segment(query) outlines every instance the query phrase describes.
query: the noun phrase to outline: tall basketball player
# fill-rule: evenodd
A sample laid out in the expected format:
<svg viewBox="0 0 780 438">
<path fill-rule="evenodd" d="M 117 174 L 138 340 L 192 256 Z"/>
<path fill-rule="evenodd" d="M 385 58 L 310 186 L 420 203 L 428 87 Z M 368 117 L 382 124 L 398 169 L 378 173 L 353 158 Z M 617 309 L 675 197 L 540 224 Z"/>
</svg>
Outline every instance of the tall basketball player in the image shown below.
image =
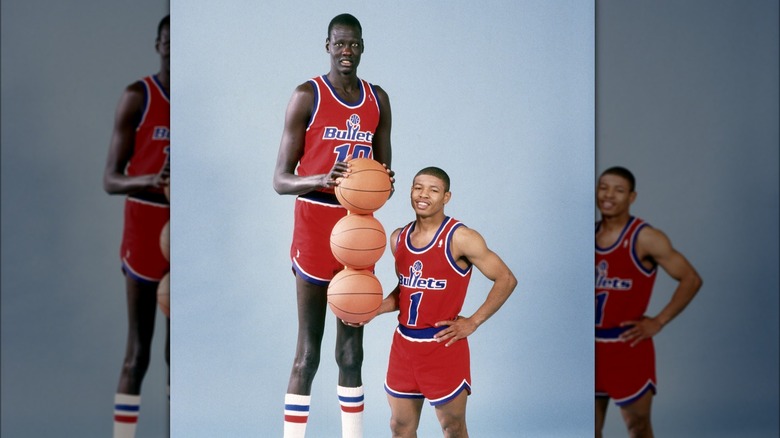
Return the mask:
<svg viewBox="0 0 780 438">
<path fill-rule="evenodd" d="M 348 212 L 339 204 L 333 192 L 338 180 L 348 172 L 348 158 L 370 157 L 390 168 L 391 162 L 391 110 L 388 96 L 383 89 L 357 77 L 357 70 L 364 48 L 361 25 L 353 15 L 343 14 L 331 19 L 324 47 L 330 58 L 330 71 L 325 75 L 316 77 L 298 86 L 295 90 L 287 108 L 284 127 L 273 179 L 273 188 L 281 195 L 296 195 L 294 233 L 291 248 L 292 269 L 295 276 L 298 308 L 298 339 L 284 406 L 284 437 L 304 437 L 311 401 L 311 386 L 318 368 L 327 307 L 327 286 L 335 274 L 344 267 L 333 257 L 329 244 L 329 235 L 336 222 Z M 362 384 L 363 328 L 349 326 L 337 320 L 336 359 L 339 370 L 337 394 L 341 406 L 342 437 L 362 437 L 363 388 Z"/>
<path fill-rule="evenodd" d="M 597 189 L 597 205 L 602 219 L 596 224 L 595 237 L 596 278 L 595 282 L 596 326 L 595 364 L 596 371 L 595 436 L 601 437 L 609 399 L 615 399 L 631 437 L 653 437 L 650 417 L 652 400 L 656 390 L 655 360 L 653 338 L 690 303 L 701 286 L 702 280 L 687 259 L 674 248 L 666 235 L 630 213 L 629 208 L 636 198 L 635 179 L 632 173 L 623 167 L 613 167 L 603 172 L 599 179 Z M 668 304 L 655 316 L 645 316 L 659 265 L 679 283 Z"/>
<path fill-rule="evenodd" d="M 155 47 L 160 59 L 160 71 L 128 86 L 121 97 L 117 108 L 103 181 L 105 191 L 110 194 L 126 195 L 123 234 L 120 252 L 122 270 L 125 276 L 128 311 L 128 333 L 126 351 L 115 398 L 114 419 L 114 438 L 134 438 L 139 413 L 141 385 L 149 364 L 157 304 L 156 291 L 159 283 L 170 267 L 160 248 L 160 234 L 169 217 L 169 204 L 163 191 L 169 180 L 170 107 L 169 102 L 170 76 L 170 21 L 167 15 L 159 22 Z M 166 332 L 166 363 L 169 363 L 168 333 Z"/>
</svg>

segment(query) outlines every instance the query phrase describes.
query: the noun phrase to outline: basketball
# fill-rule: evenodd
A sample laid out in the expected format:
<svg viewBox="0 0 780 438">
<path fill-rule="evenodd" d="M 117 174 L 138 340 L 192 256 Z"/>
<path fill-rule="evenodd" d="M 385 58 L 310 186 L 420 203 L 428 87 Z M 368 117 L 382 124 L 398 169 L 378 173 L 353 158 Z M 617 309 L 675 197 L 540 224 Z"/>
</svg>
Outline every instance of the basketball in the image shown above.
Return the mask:
<svg viewBox="0 0 780 438">
<path fill-rule="evenodd" d="M 377 210 L 384 205 L 390 195 L 392 186 L 389 174 L 384 166 L 375 160 L 366 158 L 357 158 L 349 161 L 350 165 L 350 172 L 347 177 L 340 179 L 339 183 L 335 188 L 335 194 L 340 204 L 352 213 L 359 214 L 369 214 Z"/>
<path fill-rule="evenodd" d="M 166 273 L 159 283 L 157 290 L 157 300 L 159 307 L 166 317 L 169 317 L 170 299 L 170 274 Z"/>
<path fill-rule="evenodd" d="M 386 245 L 386 235 L 383 227 L 377 219 L 369 215 L 349 214 L 338 221 L 333 228 L 330 238 L 330 247 L 335 258 L 341 263 L 352 269 L 363 269 L 371 267 L 380 259 L 384 252 Z"/>
<path fill-rule="evenodd" d="M 328 286 L 327 295 L 329 307 L 338 318 L 346 322 L 357 324 L 368 321 L 374 317 L 383 299 L 382 287 L 378 279 L 369 271 L 346 268 L 335 275 Z"/>
<path fill-rule="evenodd" d="M 170 261 L 170 222 L 166 222 L 161 232 L 160 237 L 160 245 L 161 251 L 164 257 L 168 261 Z"/>
</svg>

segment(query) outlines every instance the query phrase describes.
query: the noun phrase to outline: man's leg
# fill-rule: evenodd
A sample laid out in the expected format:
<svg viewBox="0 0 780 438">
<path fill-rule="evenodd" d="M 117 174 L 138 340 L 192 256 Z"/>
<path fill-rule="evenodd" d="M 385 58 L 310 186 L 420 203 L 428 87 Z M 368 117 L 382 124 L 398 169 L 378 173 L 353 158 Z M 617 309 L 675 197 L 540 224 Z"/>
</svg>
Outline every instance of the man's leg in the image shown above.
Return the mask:
<svg viewBox="0 0 780 438">
<path fill-rule="evenodd" d="M 358 328 L 349 326 L 336 319 L 336 360 L 339 370 L 337 393 L 341 409 L 342 429 L 342 438 L 363 438 L 363 420 L 364 396 L 361 371 L 363 359 L 363 327 Z"/>
<path fill-rule="evenodd" d="M 140 393 L 142 382 L 148 368 L 150 360 L 152 339 L 154 331 L 157 302 L 156 293 L 157 283 L 138 281 L 126 275 L 126 285 L 128 317 L 128 333 L 125 356 L 114 402 L 114 438 L 134 438 L 140 407 Z"/>
<path fill-rule="evenodd" d="M 389 395 L 387 396 L 391 411 L 390 427 L 393 438 L 417 438 L 416 432 L 419 424 L 421 412 L 424 400 L 423 398 L 400 398 Z"/>
<path fill-rule="evenodd" d="M 435 410 L 441 426 L 445 438 L 468 438 L 468 433 L 466 423 L 466 407 L 468 395 L 468 391 L 462 390 L 459 395 L 447 403 L 436 406 Z"/>
<path fill-rule="evenodd" d="M 305 436 L 305 431 L 308 418 L 312 383 L 320 362 L 320 349 L 323 336 L 327 302 L 327 288 L 310 283 L 296 275 L 298 326 L 298 333 L 295 357 L 290 376 L 285 401 L 284 437 L 289 438 L 296 438 Z"/>
<path fill-rule="evenodd" d="M 595 438 L 601 438 L 607 410 L 610 398 L 606 397 L 595 397 Z"/>
<path fill-rule="evenodd" d="M 638 399 L 630 404 L 621 406 L 621 414 L 629 432 L 629 436 L 633 438 L 653 438 L 653 434 L 650 415 L 653 396 L 653 391 L 648 391 Z"/>
</svg>

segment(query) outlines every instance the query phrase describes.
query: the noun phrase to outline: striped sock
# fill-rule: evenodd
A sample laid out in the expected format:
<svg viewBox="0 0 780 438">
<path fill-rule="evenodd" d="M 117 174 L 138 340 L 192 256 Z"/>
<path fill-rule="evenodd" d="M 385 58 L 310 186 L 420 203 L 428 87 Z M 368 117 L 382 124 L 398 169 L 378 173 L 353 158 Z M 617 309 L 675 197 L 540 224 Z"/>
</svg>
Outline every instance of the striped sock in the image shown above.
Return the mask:
<svg viewBox="0 0 780 438">
<path fill-rule="evenodd" d="M 113 438 L 135 438 L 135 434 L 140 406 L 140 395 L 119 394 L 115 394 L 114 421 Z"/>
<path fill-rule="evenodd" d="M 363 438 L 363 424 L 364 394 L 362 386 L 353 388 L 337 386 L 337 391 L 339 402 L 341 407 L 342 431 L 342 438 Z"/>
<path fill-rule="evenodd" d="M 284 419 L 284 438 L 304 438 L 306 429 L 310 406 L 311 396 L 307 395 L 285 394 Z"/>
</svg>

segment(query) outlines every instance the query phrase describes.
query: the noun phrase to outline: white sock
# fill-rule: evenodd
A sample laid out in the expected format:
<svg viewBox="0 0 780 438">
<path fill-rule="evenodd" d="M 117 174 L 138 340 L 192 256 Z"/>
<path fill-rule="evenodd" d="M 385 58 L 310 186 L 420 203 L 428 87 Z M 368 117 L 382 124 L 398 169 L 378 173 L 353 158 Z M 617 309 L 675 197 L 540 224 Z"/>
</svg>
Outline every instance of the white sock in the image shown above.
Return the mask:
<svg viewBox="0 0 780 438">
<path fill-rule="evenodd" d="M 113 438 L 135 438 L 135 434 L 140 406 L 140 395 L 119 394 L 115 394 L 114 421 Z"/>
<path fill-rule="evenodd" d="M 284 419 L 284 438 L 304 438 L 306 429 L 310 406 L 311 396 L 291 394 L 285 394 Z"/>
<path fill-rule="evenodd" d="M 363 433 L 364 390 L 362 386 L 353 388 L 347 387 L 337 386 L 337 392 L 339 401 L 341 408 L 342 430 L 342 438 L 363 438 Z"/>
</svg>

